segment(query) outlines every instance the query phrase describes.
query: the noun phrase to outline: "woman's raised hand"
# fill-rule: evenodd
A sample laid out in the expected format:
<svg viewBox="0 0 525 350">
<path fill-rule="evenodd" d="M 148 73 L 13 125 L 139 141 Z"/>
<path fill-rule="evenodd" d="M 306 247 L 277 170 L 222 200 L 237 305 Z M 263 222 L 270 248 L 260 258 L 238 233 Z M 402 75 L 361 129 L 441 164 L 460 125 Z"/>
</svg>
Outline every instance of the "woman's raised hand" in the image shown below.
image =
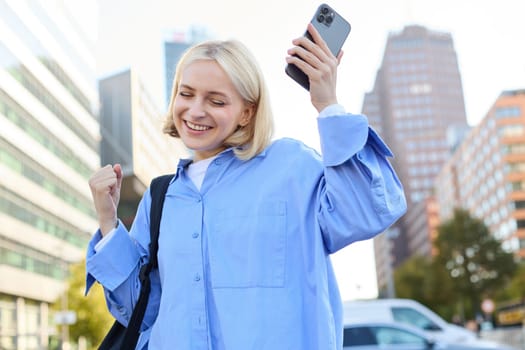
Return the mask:
<svg viewBox="0 0 525 350">
<path fill-rule="evenodd" d="M 336 90 L 337 68 L 343 54 L 342 50 L 337 57 L 332 54 L 326 43 L 313 25 L 309 23 L 307 28 L 314 41 L 313 42 L 304 36 L 294 39 L 292 42 L 295 46 L 288 50 L 289 55 L 286 59 L 288 63 L 292 63 L 302 70 L 309 77 L 310 87 L 310 92 L 311 102 L 319 113 L 326 107 L 337 102 Z"/>
<path fill-rule="evenodd" d="M 114 166 L 108 165 L 105 166 L 93 174 L 89 180 L 89 184 L 92 194 L 96 211 L 98 216 L 100 230 L 103 236 L 117 226 L 116 225 L 118 221 L 117 216 L 117 209 L 119 201 L 122 182 L 122 169 L 120 164 L 115 164 Z"/>
</svg>

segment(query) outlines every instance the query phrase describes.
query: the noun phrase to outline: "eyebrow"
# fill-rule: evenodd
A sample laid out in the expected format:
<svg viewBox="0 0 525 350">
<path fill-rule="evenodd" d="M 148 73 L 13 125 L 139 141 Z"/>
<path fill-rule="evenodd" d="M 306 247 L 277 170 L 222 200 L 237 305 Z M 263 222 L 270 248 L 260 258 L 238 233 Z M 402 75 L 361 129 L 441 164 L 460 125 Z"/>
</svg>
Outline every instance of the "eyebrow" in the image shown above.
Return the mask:
<svg viewBox="0 0 525 350">
<path fill-rule="evenodd" d="M 229 97 L 226 93 L 219 91 L 207 91 L 207 94 L 212 95 L 219 95 L 229 99 Z M 180 89 L 182 88 L 187 89 L 193 91 L 197 90 L 196 89 L 188 85 L 184 84 L 180 84 L 179 90 Z"/>
</svg>

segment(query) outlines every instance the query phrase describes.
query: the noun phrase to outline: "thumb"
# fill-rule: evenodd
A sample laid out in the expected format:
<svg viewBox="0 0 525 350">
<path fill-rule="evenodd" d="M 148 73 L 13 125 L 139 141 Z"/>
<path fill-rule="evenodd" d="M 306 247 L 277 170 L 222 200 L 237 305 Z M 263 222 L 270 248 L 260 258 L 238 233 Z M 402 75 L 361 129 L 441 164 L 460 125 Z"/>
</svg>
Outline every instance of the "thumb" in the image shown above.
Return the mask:
<svg viewBox="0 0 525 350">
<path fill-rule="evenodd" d="M 117 182 L 116 186 L 118 191 L 120 191 L 122 183 L 123 175 L 123 173 L 121 165 L 118 163 L 113 166 L 113 169 L 115 173 L 117 178 Z"/>
</svg>

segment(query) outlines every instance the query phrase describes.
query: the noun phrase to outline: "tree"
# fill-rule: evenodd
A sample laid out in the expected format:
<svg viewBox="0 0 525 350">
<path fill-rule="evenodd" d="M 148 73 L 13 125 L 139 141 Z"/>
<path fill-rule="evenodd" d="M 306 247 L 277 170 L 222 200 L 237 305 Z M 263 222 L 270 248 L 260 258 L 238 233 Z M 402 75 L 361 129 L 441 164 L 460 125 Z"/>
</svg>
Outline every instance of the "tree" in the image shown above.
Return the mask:
<svg viewBox="0 0 525 350">
<path fill-rule="evenodd" d="M 494 299 L 499 302 L 506 302 L 520 300 L 525 300 L 525 263 L 523 262 L 518 265 L 517 271 L 512 279 L 506 287 L 499 290 Z"/>
<path fill-rule="evenodd" d="M 401 298 L 406 298 L 416 300 L 435 311 L 443 317 L 450 320 L 457 311 L 450 303 L 454 294 L 450 281 L 444 273 L 434 261 L 431 257 L 417 255 L 408 259 L 395 270 L 394 275 L 396 295 Z"/>
<path fill-rule="evenodd" d="M 403 262 L 394 272 L 395 291 L 397 297 L 413 299 L 427 305 L 431 298 L 428 293 L 428 283 L 429 285 L 428 273 L 431 267 L 431 261 L 429 257 L 427 257 L 416 255 Z"/>
<path fill-rule="evenodd" d="M 505 252 L 498 241 L 491 235 L 488 229 L 482 221 L 471 216 L 468 211 L 461 209 L 455 209 L 453 218 L 438 227 L 438 236 L 433 244 L 438 252 L 435 257 L 435 261 L 439 269 L 445 272 L 452 283 L 452 288 L 456 298 L 464 307 L 466 317 L 473 318 L 479 311 L 481 300 L 485 297 L 493 297 L 499 289 L 510 281 L 517 267 L 512 253 Z"/>
<path fill-rule="evenodd" d="M 71 341 L 76 341 L 81 336 L 85 337 L 89 345 L 93 350 L 100 343 L 114 321 L 113 318 L 107 309 L 103 292 L 103 288 L 97 283 L 94 284 L 87 296 L 84 295 L 85 289 L 85 260 L 71 266 L 67 294 L 69 309 L 75 311 L 77 316 L 76 322 L 69 326 L 69 335 Z M 61 303 L 59 299 L 53 306 L 54 310 L 61 310 Z"/>
</svg>

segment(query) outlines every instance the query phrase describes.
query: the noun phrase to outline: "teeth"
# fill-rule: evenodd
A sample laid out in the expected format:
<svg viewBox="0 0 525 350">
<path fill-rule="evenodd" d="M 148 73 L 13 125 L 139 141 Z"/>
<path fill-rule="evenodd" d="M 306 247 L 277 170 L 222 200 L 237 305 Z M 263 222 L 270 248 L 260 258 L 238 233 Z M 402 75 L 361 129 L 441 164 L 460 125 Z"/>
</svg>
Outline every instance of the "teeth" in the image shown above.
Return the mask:
<svg viewBox="0 0 525 350">
<path fill-rule="evenodd" d="M 189 128 L 193 130 L 200 131 L 204 131 L 210 129 L 211 129 L 211 127 L 202 125 L 195 124 L 188 121 L 186 121 L 186 123 Z"/>
</svg>

